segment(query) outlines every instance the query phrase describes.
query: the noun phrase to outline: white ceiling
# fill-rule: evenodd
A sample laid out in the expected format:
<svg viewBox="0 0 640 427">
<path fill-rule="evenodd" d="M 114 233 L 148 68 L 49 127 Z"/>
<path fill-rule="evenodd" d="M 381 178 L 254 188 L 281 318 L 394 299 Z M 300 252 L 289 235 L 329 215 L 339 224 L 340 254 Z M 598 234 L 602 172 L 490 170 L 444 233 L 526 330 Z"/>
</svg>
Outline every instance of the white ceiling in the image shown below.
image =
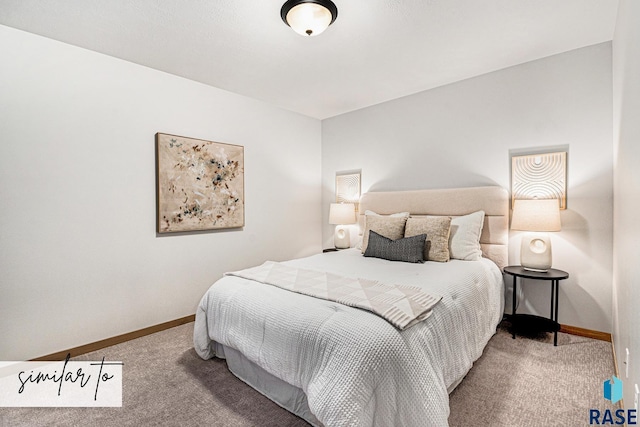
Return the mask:
<svg viewBox="0 0 640 427">
<path fill-rule="evenodd" d="M 260 100 L 316 118 L 322 119 L 489 72 L 562 52 L 612 40 L 619 0 L 334 0 L 339 10 L 337 21 L 321 35 L 309 39 L 296 34 L 281 21 L 279 13 L 283 0 L 0 0 L 0 23 L 150 67 Z"/>
</svg>

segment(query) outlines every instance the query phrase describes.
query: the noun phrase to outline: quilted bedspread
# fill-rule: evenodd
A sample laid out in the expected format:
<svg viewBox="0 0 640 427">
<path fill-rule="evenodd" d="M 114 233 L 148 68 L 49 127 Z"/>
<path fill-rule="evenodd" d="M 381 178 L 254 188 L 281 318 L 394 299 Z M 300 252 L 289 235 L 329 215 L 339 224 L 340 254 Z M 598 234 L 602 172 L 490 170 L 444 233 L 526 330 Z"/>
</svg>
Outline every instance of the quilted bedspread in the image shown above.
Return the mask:
<svg viewBox="0 0 640 427">
<path fill-rule="evenodd" d="M 197 311 L 194 332 L 194 348 L 201 358 L 207 359 L 215 356 L 214 347 L 216 342 L 240 351 L 245 357 L 271 374 L 304 391 L 311 411 L 324 426 L 373 426 L 386 427 L 447 426 L 449 411 L 448 393 L 457 385 L 481 354 L 502 316 L 503 300 L 502 275 L 494 263 L 488 260 L 439 263 L 411 264 L 364 257 L 356 250 L 346 250 L 289 261 L 284 264 L 306 269 L 327 271 L 340 275 L 420 287 L 430 294 L 442 296 L 442 300 L 433 308 L 431 317 L 401 332 L 385 320 L 367 311 L 308 296 L 234 276 L 226 276 L 215 283 L 202 298 Z"/>
<path fill-rule="evenodd" d="M 260 266 L 225 274 L 252 280 L 307 295 L 370 311 L 383 318 L 401 330 L 405 329 L 427 318 L 431 313 L 431 308 L 442 298 L 433 296 L 425 292 L 420 287 L 384 283 L 374 280 L 347 277 L 323 271 L 298 268 L 275 262 L 268 261 Z"/>
</svg>

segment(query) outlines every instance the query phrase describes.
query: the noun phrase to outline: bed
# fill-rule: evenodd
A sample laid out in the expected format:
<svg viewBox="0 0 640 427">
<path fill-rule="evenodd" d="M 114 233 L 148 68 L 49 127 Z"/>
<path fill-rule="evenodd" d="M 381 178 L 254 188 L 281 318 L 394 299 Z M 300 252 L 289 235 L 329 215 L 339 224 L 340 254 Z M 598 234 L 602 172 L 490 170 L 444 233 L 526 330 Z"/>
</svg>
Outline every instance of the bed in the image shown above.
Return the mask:
<svg viewBox="0 0 640 427">
<path fill-rule="evenodd" d="M 461 218 L 478 211 L 484 212 L 479 244 L 483 256 L 473 261 L 455 259 L 445 262 L 405 263 L 363 256 L 359 249 L 352 249 L 315 255 L 282 263 L 283 268 L 295 268 L 304 271 L 326 272 L 343 277 L 365 279 L 416 287 L 442 299 L 430 310 L 427 319 L 403 330 L 368 311 L 301 294 L 233 275 L 226 275 L 212 286 L 203 297 L 197 310 L 194 331 L 194 349 L 204 360 L 214 357 L 225 358 L 230 372 L 281 406 L 315 426 L 442 426 L 448 424 L 449 406 L 448 395 L 462 380 L 495 332 L 504 308 L 502 268 L 506 265 L 508 234 L 508 193 L 500 187 L 474 187 L 455 189 L 365 193 L 360 204 L 360 231 L 365 230 L 365 211 L 373 211 L 383 216 L 406 211 L 414 218 L 429 216 Z"/>
</svg>

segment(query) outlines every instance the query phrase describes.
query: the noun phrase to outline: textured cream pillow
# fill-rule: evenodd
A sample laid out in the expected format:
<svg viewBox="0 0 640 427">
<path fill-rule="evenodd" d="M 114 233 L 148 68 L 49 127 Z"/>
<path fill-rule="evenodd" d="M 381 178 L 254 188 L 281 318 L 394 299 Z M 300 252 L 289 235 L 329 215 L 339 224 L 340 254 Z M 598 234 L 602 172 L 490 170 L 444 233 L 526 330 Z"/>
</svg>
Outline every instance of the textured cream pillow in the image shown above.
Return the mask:
<svg viewBox="0 0 640 427">
<path fill-rule="evenodd" d="M 424 259 L 429 261 L 446 262 L 450 260 L 449 245 L 449 238 L 452 218 L 441 216 L 418 217 L 420 218 L 411 217 L 407 219 L 404 237 L 409 237 L 421 234 L 426 234 L 427 236 L 424 252 Z"/>
<path fill-rule="evenodd" d="M 366 217 L 369 216 L 375 216 L 382 217 L 380 216 L 392 217 L 400 217 L 407 218 L 411 215 L 410 214 L 409 212 L 401 212 L 388 215 L 381 215 L 373 211 L 369 210 L 365 210 L 365 224 L 366 222 Z M 356 248 L 362 250 L 362 254 L 366 248 L 363 249 L 363 247 L 364 233 L 363 233 L 355 247 Z M 368 235 L 368 231 L 366 234 Z"/>
<path fill-rule="evenodd" d="M 372 215 L 365 215 L 365 227 L 363 235 L 362 250 L 363 255 L 367 248 L 369 235 L 369 231 L 372 230 L 379 234 L 392 240 L 400 239 L 404 237 L 404 231 L 407 218 L 403 216 L 399 217 Z"/>
<path fill-rule="evenodd" d="M 482 253 L 480 242 L 480 238 L 484 223 L 485 211 L 479 211 L 460 217 L 453 218 L 451 222 L 451 229 L 449 243 L 450 257 L 454 259 L 467 260 L 475 261 L 481 259 Z"/>
</svg>

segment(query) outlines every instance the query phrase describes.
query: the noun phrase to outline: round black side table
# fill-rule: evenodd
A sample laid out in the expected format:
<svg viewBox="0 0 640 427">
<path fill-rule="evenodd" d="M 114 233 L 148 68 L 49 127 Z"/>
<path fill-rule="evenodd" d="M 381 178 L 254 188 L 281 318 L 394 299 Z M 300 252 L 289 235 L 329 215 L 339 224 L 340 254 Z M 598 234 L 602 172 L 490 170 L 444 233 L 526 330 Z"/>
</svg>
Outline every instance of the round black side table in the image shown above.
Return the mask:
<svg viewBox="0 0 640 427">
<path fill-rule="evenodd" d="M 552 268 L 545 272 L 539 272 L 527 270 L 521 266 L 508 266 L 503 269 L 504 273 L 513 276 L 513 289 L 512 314 L 511 318 L 512 326 L 512 337 L 515 338 L 518 323 L 524 323 L 533 319 L 543 319 L 545 322 L 537 322 L 542 325 L 542 329 L 554 333 L 554 346 L 557 346 L 557 333 L 560 328 L 558 321 L 558 297 L 559 281 L 569 278 L 569 274 L 564 271 Z M 538 316 L 526 315 L 516 315 L 517 278 L 523 278 L 547 281 L 551 281 L 551 310 L 549 319 L 542 318 Z"/>
</svg>

